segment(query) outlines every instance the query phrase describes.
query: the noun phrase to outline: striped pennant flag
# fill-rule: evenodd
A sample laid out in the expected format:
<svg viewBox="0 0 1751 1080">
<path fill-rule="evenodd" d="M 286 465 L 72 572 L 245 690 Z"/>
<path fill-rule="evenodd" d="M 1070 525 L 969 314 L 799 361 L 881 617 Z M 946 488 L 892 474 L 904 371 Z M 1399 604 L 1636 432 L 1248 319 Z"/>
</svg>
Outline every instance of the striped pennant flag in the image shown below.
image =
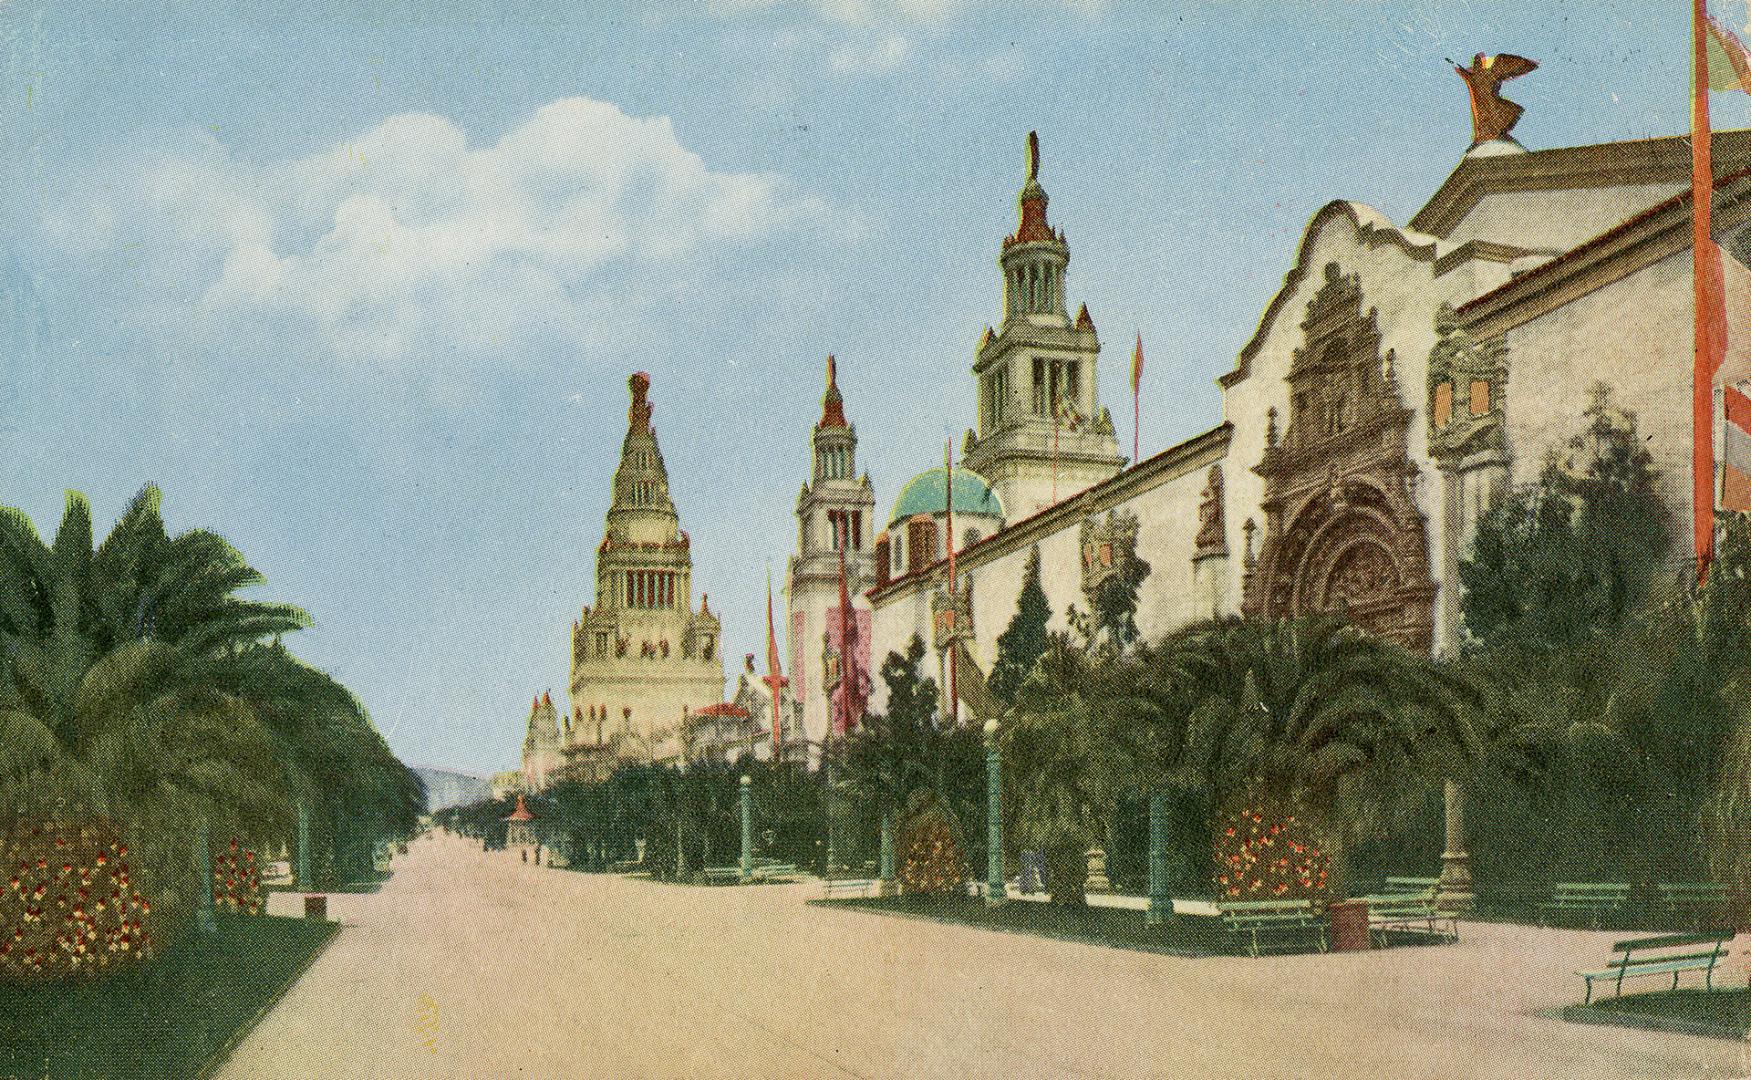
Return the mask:
<svg viewBox="0 0 1751 1080">
<path fill-rule="evenodd" d="M 1721 509 L 1745 512 L 1751 510 L 1751 396 L 1732 386 L 1723 387 L 1725 430 Z"/>
</svg>

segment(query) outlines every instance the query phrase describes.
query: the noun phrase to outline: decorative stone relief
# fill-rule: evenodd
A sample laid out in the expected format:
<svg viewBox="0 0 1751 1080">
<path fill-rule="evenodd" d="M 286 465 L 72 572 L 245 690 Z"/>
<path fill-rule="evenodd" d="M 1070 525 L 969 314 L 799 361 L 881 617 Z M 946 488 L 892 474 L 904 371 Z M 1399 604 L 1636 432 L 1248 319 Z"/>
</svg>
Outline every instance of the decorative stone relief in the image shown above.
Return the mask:
<svg viewBox="0 0 1751 1080">
<path fill-rule="evenodd" d="M 1207 482 L 1202 492 L 1198 513 L 1200 526 L 1194 542 L 1194 559 L 1216 556 L 1226 556 L 1228 552 L 1225 528 L 1224 493 L 1224 480 L 1221 465 L 1212 465 L 1207 475 Z"/>
<path fill-rule="evenodd" d="M 1408 431 L 1413 412 L 1402 403 L 1389 353 L 1383 356 L 1375 310 L 1365 310 L 1358 276 L 1342 274 L 1335 262 L 1325 268 L 1325 283 L 1306 308 L 1303 345 L 1294 352 L 1289 374 L 1290 416 L 1279 442 L 1273 424 L 1261 462 L 1255 471 L 1265 480 L 1264 535 L 1256 560 L 1249 557 L 1243 580 L 1243 611 L 1250 616 L 1280 618 L 1323 612 L 1342 612 L 1362 627 L 1421 652 L 1432 646 L 1434 585 L 1429 567 L 1426 526 L 1414 500 L 1415 467 L 1408 457 Z"/>
<path fill-rule="evenodd" d="M 1505 452 L 1502 424 L 1505 388 L 1507 379 L 1506 346 L 1499 338 L 1481 342 L 1466 331 L 1454 309 L 1444 304 L 1435 315 L 1436 344 L 1430 352 L 1428 368 L 1428 444 L 1430 454 L 1447 467 L 1470 455 L 1487 450 Z"/>
</svg>

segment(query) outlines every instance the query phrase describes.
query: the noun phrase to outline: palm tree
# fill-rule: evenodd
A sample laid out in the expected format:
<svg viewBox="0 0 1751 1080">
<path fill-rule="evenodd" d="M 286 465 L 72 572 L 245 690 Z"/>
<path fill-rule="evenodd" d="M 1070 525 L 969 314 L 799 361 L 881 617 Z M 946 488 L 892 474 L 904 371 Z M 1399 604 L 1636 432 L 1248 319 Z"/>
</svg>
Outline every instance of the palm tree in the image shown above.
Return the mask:
<svg viewBox="0 0 1751 1080">
<path fill-rule="evenodd" d="M 142 866 L 158 870 L 161 888 L 190 864 L 188 843 L 197 823 L 256 840 L 287 835 L 293 800 L 325 793 L 331 810 L 410 824 L 417 792 L 350 695 L 326 676 L 299 663 L 278 644 L 278 636 L 309 623 L 298 608 L 234 595 L 263 579 L 232 546 L 212 532 L 194 530 L 172 538 L 165 533 L 156 487 L 139 493 L 108 537 L 94 547 L 89 503 L 72 492 L 52 544 L 44 544 L 24 513 L 0 507 L 0 813 L 26 818 L 95 814 L 119 819 L 134 835 Z"/>
<path fill-rule="evenodd" d="M 1227 618 L 1192 625 L 1170 636 L 1147 658 L 1162 685 L 1184 713 L 1183 746 L 1177 770 L 1182 780 L 1207 786 L 1218 806 L 1259 790 L 1286 802 L 1318 832 L 1335 864 L 1347 843 L 1375 834 L 1414 811 L 1434 781 L 1461 774 L 1480 754 L 1491 708 L 1481 688 L 1452 667 L 1438 665 L 1333 617 L 1313 617 L 1273 622 Z M 1172 719 L 1163 740 L 1170 744 L 1180 737 Z"/>
<path fill-rule="evenodd" d="M 1159 705 L 1148 698 L 1140 656 L 1091 651 L 1074 643 L 1066 632 L 1053 633 L 999 728 L 1005 775 L 1005 795 L 1014 809 L 1009 815 L 1017 843 L 1046 852 L 1046 886 L 1054 903 L 1084 904 L 1085 854 L 1091 846 L 1104 844 L 1109 816 L 1120 796 L 1150 777 L 1138 766 L 1150 758 L 1149 742 L 1162 728 L 1150 720 Z"/>
</svg>

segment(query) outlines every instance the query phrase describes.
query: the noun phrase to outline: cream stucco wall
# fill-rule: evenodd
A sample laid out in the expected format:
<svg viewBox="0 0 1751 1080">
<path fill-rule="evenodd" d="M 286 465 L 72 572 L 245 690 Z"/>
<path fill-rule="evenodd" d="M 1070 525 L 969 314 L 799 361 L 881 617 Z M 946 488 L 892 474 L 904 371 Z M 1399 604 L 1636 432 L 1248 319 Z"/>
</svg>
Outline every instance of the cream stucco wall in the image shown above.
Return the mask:
<svg viewBox="0 0 1751 1080">
<path fill-rule="evenodd" d="M 1460 220 L 1445 239 L 1456 245 L 1477 238 L 1525 248 L 1567 250 L 1635 216 L 1646 208 L 1685 189 L 1687 185 L 1668 182 L 1560 190 L 1503 192 L 1487 195 Z"/>
<path fill-rule="evenodd" d="M 1514 483 L 1534 482 L 1549 452 L 1577 433 L 1592 384 L 1602 381 L 1613 389 L 1613 402 L 1636 413 L 1639 430 L 1658 470 L 1661 494 L 1671 510 L 1674 536 L 1681 542 L 1690 535 L 1691 373 L 1693 361 L 1693 300 L 1690 252 L 1687 248 L 1506 332 L 1509 373 L 1505 407 Z M 1729 331 L 1744 327 L 1751 308 L 1751 288 L 1743 271 L 1729 274 Z M 1730 332 L 1727 371 L 1742 370 L 1751 363 L 1751 332 Z"/>
</svg>

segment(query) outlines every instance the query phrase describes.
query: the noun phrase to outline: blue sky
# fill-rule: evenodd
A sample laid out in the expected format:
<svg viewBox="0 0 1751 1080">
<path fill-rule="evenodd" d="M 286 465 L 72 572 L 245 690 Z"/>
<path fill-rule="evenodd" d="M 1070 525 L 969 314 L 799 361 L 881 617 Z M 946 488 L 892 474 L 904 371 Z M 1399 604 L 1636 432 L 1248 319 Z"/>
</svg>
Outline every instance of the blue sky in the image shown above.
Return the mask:
<svg viewBox="0 0 1751 1080">
<path fill-rule="evenodd" d="M 171 526 L 218 528 L 317 621 L 297 647 L 353 687 L 404 759 L 484 771 L 514 763 L 530 694 L 566 686 L 568 625 L 592 594 L 592 562 L 624 423 L 626 374 L 647 370 L 674 497 L 694 542 L 695 584 L 724 616 L 727 655 L 762 651 L 765 570 L 781 579 L 827 352 L 833 352 L 882 513 L 907 477 L 938 460 L 943 437 L 974 422 L 969 365 L 980 328 L 998 318 L 997 242 L 1011 228 L 1027 130 L 1040 130 L 1053 222 L 1068 233 L 1072 302 L 1086 301 L 1103 335 L 1102 392 L 1129 441 L 1125 362 L 1134 331 L 1146 342 L 1145 454 L 1217 422 L 1215 386 L 1288 268 L 1302 225 L 1328 199 L 1356 198 L 1403 222 L 1451 170 L 1470 139 L 1463 87 L 1442 58 L 1510 50 L 1543 64 L 1507 91 L 1528 110 L 1516 134 L 1531 148 L 1675 133 L 1687 127 L 1687 4 L 1659 2 L 1126 3 L 1095 0 L 710 0 L 700 3 L 231 2 L 9 2 L 0 8 L 0 499 L 52 529 L 66 487 L 87 492 L 106 521 L 149 479 L 162 485 Z M 1746 105 L 1717 99 L 1716 125 L 1744 126 Z M 1747 22 L 1738 2 L 1716 9 L 1732 26 Z"/>
</svg>

